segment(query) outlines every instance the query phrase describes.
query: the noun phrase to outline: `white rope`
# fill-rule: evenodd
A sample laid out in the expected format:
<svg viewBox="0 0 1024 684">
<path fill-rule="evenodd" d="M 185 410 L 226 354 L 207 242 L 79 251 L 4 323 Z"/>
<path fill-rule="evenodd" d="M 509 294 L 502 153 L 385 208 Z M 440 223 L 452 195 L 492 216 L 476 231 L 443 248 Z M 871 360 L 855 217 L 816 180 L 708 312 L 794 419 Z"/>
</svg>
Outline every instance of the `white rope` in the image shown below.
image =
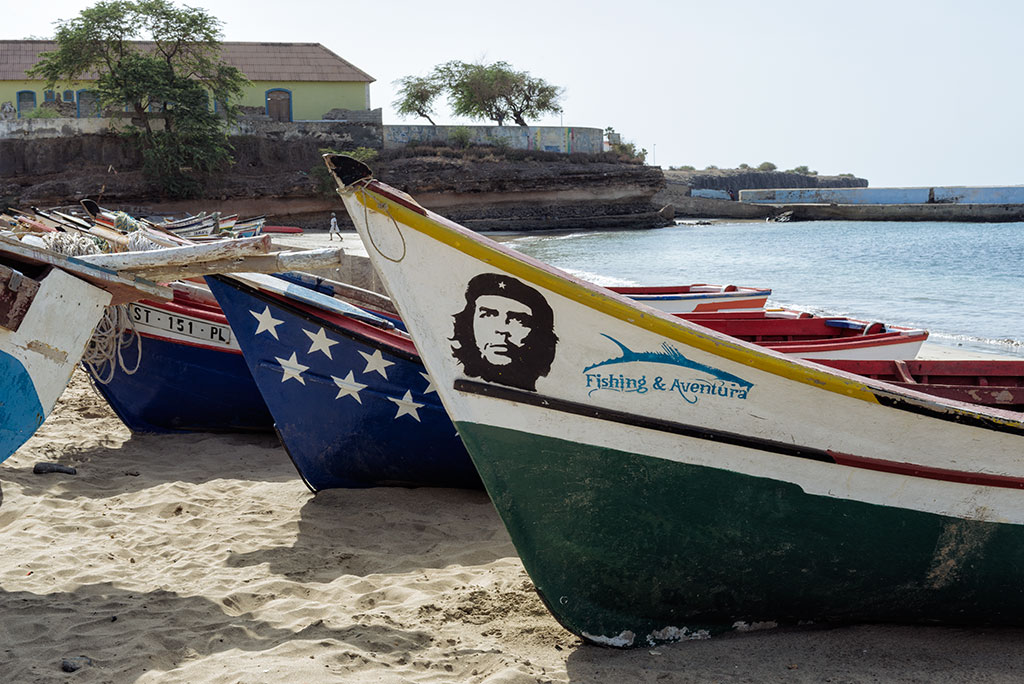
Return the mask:
<svg viewBox="0 0 1024 684">
<path fill-rule="evenodd" d="M 88 237 L 80 233 L 64 232 L 49 232 L 41 235 L 42 239 L 47 249 L 68 256 L 79 256 L 104 253 L 101 244 L 106 245 L 105 241 Z"/>
<path fill-rule="evenodd" d="M 143 230 L 137 230 L 128 234 L 128 250 L 133 252 L 142 251 L 149 251 L 161 249 L 165 247 L 151 239 Z"/>
<path fill-rule="evenodd" d="M 139 369 L 142 357 L 142 346 L 141 337 L 136 329 L 128 305 L 108 306 L 97 325 L 81 361 L 87 368 L 95 380 L 101 384 L 110 384 L 118 367 L 127 375 L 132 375 Z M 124 359 L 124 351 L 137 344 L 135 367 L 129 368 Z"/>
<path fill-rule="evenodd" d="M 112 380 L 118 367 L 127 375 L 133 375 L 139 368 L 142 356 L 141 337 L 136 329 L 127 305 L 107 306 L 95 329 L 81 360 L 98 383 L 107 384 Z M 52 251 L 69 256 L 78 256 L 101 253 L 100 241 L 79 233 L 55 232 L 42 235 L 46 247 Z M 137 343 L 137 358 L 133 368 L 129 368 L 125 362 L 123 351 Z"/>
</svg>

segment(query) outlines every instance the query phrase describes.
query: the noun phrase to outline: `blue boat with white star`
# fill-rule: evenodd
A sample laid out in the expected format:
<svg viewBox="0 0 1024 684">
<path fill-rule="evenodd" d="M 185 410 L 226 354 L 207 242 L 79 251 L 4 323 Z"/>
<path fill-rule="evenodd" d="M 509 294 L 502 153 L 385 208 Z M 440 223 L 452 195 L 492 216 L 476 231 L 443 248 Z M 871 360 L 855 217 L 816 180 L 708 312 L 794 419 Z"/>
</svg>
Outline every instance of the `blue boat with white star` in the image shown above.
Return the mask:
<svg viewBox="0 0 1024 684">
<path fill-rule="evenodd" d="M 441 402 L 412 341 L 397 319 L 349 304 L 309 286 L 273 276 L 253 274 L 207 276 L 207 282 L 227 318 L 262 397 L 273 416 L 277 433 L 301 476 L 311 490 L 381 486 L 424 486 L 480 488 L 479 476 Z"/>
</svg>

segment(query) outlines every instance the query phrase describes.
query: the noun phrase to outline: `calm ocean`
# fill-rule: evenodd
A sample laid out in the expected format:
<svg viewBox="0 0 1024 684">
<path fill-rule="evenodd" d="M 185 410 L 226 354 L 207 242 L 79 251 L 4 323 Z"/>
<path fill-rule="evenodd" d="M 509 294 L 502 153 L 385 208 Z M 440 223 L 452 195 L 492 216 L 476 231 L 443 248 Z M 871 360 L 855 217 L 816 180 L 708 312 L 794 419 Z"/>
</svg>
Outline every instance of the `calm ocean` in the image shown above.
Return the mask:
<svg viewBox="0 0 1024 684">
<path fill-rule="evenodd" d="M 643 285 L 705 283 L 768 287 L 774 291 L 768 305 L 928 329 L 932 343 L 963 349 L 1024 357 L 1024 240 L 1022 223 L 929 223 L 824 221 L 784 223 L 751 222 L 696 225 L 682 223 L 664 229 L 526 235 L 511 237 L 504 243 L 522 252 L 601 285 Z"/>
</svg>

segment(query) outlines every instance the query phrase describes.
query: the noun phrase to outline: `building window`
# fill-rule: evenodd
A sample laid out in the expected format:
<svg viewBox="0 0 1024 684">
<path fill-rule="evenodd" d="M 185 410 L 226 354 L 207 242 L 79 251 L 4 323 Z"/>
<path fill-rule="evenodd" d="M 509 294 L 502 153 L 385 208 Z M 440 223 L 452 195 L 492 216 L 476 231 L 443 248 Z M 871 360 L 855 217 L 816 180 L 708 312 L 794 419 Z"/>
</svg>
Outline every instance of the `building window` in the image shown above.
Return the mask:
<svg viewBox="0 0 1024 684">
<path fill-rule="evenodd" d="M 101 116 L 98 97 L 94 91 L 85 89 L 77 91 L 77 109 L 76 116 L 79 118 L 97 118 Z"/>
<path fill-rule="evenodd" d="M 17 116 L 20 118 L 32 111 L 36 108 L 36 95 L 34 91 L 19 91 L 16 93 L 17 109 Z"/>
<path fill-rule="evenodd" d="M 67 89 L 63 91 L 63 102 L 74 102 L 75 96 L 74 98 L 74 93 L 71 89 Z"/>
<path fill-rule="evenodd" d="M 279 121 L 288 122 L 292 121 L 292 100 L 291 91 L 284 89 L 271 89 L 266 92 L 266 113 L 272 120 Z"/>
<path fill-rule="evenodd" d="M 44 102 L 52 102 L 56 101 L 56 93 L 52 90 L 44 90 Z"/>
</svg>

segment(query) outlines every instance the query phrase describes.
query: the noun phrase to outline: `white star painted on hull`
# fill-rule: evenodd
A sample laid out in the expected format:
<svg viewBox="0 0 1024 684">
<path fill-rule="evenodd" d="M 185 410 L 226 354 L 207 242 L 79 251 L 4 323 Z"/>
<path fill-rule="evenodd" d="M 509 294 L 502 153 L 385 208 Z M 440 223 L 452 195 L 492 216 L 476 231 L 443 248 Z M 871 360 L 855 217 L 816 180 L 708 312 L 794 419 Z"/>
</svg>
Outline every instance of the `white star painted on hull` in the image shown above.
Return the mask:
<svg viewBox="0 0 1024 684">
<path fill-rule="evenodd" d="M 258 320 L 258 326 L 254 334 L 256 335 L 268 330 L 275 339 L 279 339 L 276 327 L 284 322 L 283 320 L 275 319 L 267 306 L 261 314 L 250 310 L 250 313 Z"/>
<path fill-rule="evenodd" d="M 390 397 L 387 398 L 398 406 L 398 410 L 396 414 L 395 419 L 403 415 L 411 415 L 417 422 L 421 422 L 416 410 L 424 405 L 412 401 L 411 391 L 407 390 L 402 399 L 397 399 Z"/>
<path fill-rule="evenodd" d="M 333 360 L 330 348 L 334 345 L 338 344 L 338 341 L 332 340 L 327 337 L 324 328 L 321 327 L 318 333 L 312 333 L 304 328 L 303 331 L 311 341 L 311 345 L 308 354 L 312 354 L 315 351 L 320 351 L 325 354 L 328 358 Z"/>
<path fill-rule="evenodd" d="M 436 388 L 433 381 L 431 377 L 428 373 L 420 372 L 421 376 L 427 381 L 427 388 L 423 392 L 423 394 L 432 393 L 430 392 L 436 393 Z"/>
<path fill-rule="evenodd" d="M 283 371 L 282 382 L 284 382 L 291 378 L 298 380 L 301 384 L 305 385 L 305 380 L 300 374 L 310 367 L 301 364 L 297 362 L 296 354 L 294 351 L 289 359 L 275 358 L 279 363 Z"/>
<path fill-rule="evenodd" d="M 371 355 L 361 351 L 357 352 L 363 356 L 367 363 L 366 367 L 363 372 L 365 374 L 374 371 L 378 372 L 382 377 L 387 378 L 386 368 L 395 364 L 382 358 L 382 352 L 378 349 Z"/>
<path fill-rule="evenodd" d="M 336 399 L 340 399 L 344 396 L 352 396 L 357 402 L 361 404 L 361 399 L 359 392 L 368 385 L 359 383 L 354 380 L 354 373 L 350 370 L 347 376 L 343 379 L 331 375 L 333 381 L 339 389 Z"/>
</svg>

